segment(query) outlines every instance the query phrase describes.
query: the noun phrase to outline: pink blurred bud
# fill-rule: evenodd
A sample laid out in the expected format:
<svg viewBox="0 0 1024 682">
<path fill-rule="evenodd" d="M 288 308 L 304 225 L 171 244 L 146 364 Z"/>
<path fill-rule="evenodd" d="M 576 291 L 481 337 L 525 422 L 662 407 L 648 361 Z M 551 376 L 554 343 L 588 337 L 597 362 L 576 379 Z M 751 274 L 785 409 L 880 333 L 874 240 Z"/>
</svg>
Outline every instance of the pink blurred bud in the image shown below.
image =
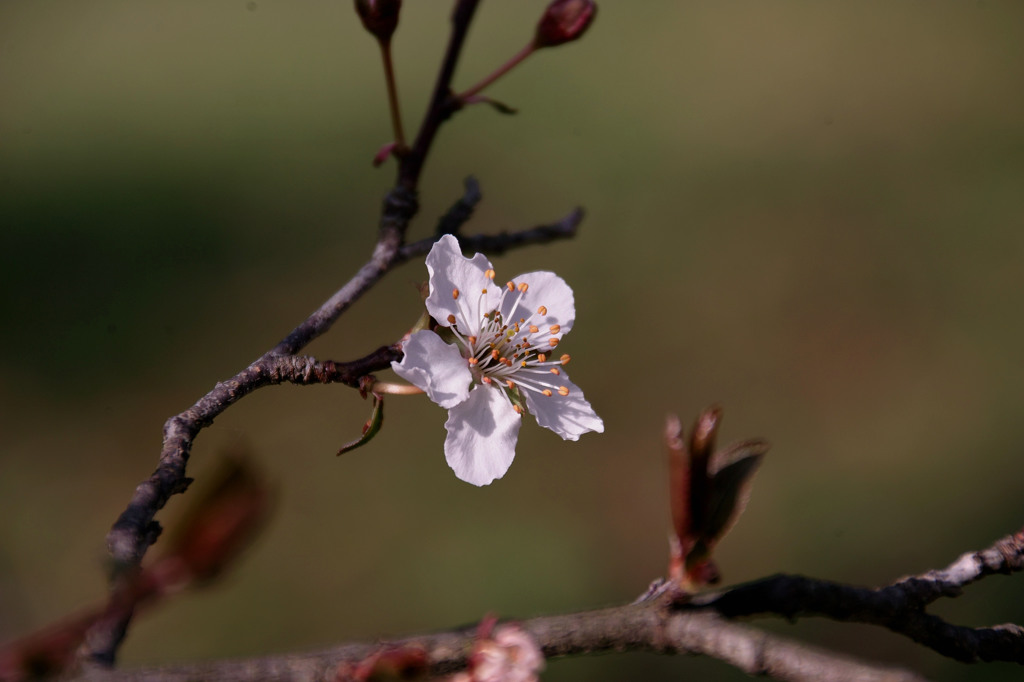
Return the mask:
<svg viewBox="0 0 1024 682">
<path fill-rule="evenodd" d="M 464 679 L 468 682 L 538 682 L 538 673 L 545 668 L 544 656 L 536 641 L 525 631 L 515 625 L 502 625 L 494 629 L 494 621 L 485 619 L 481 626 L 477 641 L 470 659 L 469 669 Z M 493 629 L 493 634 L 482 634 Z"/>
<path fill-rule="evenodd" d="M 156 575 L 167 569 L 172 575 L 165 577 L 165 582 L 179 579 L 205 581 L 213 579 L 225 569 L 255 537 L 266 521 L 270 510 L 271 492 L 260 474 L 242 457 L 225 460 L 219 471 L 213 474 L 214 481 L 204 496 L 193 498 L 193 505 L 186 515 L 170 543 L 168 554 L 160 562 L 165 567 L 153 566 Z"/>
<path fill-rule="evenodd" d="M 384 163 L 395 151 L 398 143 L 393 141 L 383 145 L 374 156 L 373 161 L 373 166 L 377 167 Z"/>
<path fill-rule="evenodd" d="M 401 0 L 354 0 L 355 8 L 365 28 L 379 40 L 383 42 L 388 42 L 397 27 L 401 5 Z"/>
<path fill-rule="evenodd" d="M 534 41 L 536 47 L 549 47 L 559 45 L 576 40 L 582 36 L 592 22 L 596 14 L 597 6 L 593 0 L 552 0 L 538 24 Z"/>
</svg>

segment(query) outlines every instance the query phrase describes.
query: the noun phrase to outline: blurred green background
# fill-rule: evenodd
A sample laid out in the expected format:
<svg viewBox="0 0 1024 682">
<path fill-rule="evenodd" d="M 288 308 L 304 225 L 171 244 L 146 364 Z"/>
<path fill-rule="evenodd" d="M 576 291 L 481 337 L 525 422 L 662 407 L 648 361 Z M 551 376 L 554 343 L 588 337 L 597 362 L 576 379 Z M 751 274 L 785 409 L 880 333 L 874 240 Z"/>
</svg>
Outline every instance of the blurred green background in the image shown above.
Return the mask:
<svg viewBox="0 0 1024 682">
<path fill-rule="evenodd" d="M 517 618 L 631 601 L 666 566 L 668 511 L 661 429 L 667 411 L 687 421 L 713 401 L 725 406 L 723 441 L 760 435 L 774 442 L 745 516 L 719 550 L 727 583 L 790 571 L 872 586 L 946 563 L 1021 527 L 1024 392 L 1024 4 L 1015 1 L 606 2 L 584 41 L 534 56 L 487 93 L 522 110 L 515 118 L 472 107 L 444 127 L 426 170 L 413 238 L 425 237 L 472 172 L 486 195 L 467 232 L 512 230 L 556 219 L 578 204 L 588 211 L 575 242 L 529 248 L 495 260 L 500 278 L 532 269 L 556 269 L 577 291 L 577 325 L 566 343 L 577 381 L 606 422 L 606 433 L 569 444 L 530 423 L 523 427 L 516 462 L 503 480 L 481 490 L 455 480 L 442 458 L 444 412 L 424 399 L 391 399 L 383 433 L 368 447 L 337 460 L 334 451 L 358 432 L 369 406 L 343 386 L 260 390 L 229 411 L 198 439 L 190 469 L 200 486 L 221 451 L 249 445 L 278 487 L 278 511 L 264 535 L 219 588 L 182 596 L 136 621 L 122 655 L 132 665 L 289 651 L 470 623 L 489 611 Z M 374 170 L 369 160 L 390 135 L 378 54 L 347 2 L 5 0 L 0 6 L 0 555 L 0 638 L 11 638 L 102 598 L 105 533 L 137 484 L 155 467 L 163 422 L 277 342 L 347 278 L 370 253 L 381 198 L 393 179 L 394 165 Z M 350 359 L 397 338 L 418 315 L 421 262 L 395 271 L 309 350 L 323 358 Z M 963 667 L 872 627 L 757 621 L 772 630 L 873 659 L 908 665 L 938 680 L 1019 680 L 1018 666 Z M 407 129 L 416 128 L 447 36 L 448 2 L 407 2 L 394 46 Z M 483 3 L 455 83 L 465 89 L 525 43 L 545 2 Z M 714 660 L 632 654 L 552 662 L 544 679 L 745 679 Z M 961 624 L 1024 623 L 1024 577 L 989 579 L 935 610 Z M 170 525 L 185 504 L 179 496 L 159 518 Z"/>
</svg>

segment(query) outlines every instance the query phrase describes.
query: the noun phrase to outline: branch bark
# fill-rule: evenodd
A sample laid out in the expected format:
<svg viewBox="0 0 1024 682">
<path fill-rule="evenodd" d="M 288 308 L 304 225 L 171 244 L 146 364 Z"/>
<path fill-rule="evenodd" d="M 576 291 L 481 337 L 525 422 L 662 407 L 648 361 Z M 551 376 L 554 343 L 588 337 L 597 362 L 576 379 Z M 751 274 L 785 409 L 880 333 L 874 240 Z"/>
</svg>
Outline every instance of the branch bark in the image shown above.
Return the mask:
<svg viewBox="0 0 1024 682">
<path fill-rule="evenodd" d="M 870 664 L 759 631 L 752 627 L 727 621 L 715 613 L 671 611 L 663 603 L 649 602 L 587 612 L 530 619 L 517 623 L 541 644 L 545 657 L 595 654 L 627 650 L 669 654 L 698 654 L 714 657 L 747 673 L 796 682 L 921 682 L 925 679 L 909 671 Z M 430 676 L 446 675 L 464 668 L 473 642 L 475 627 L 448 632 L 415 636 L 387 642 L 348 644 L 313 653 L 137 670 L 86 670 L 76 678 L 85 681 L 104 679 L 113 682 L 185 682 L 198 679 L 214 682 L 335 682 L 338 666 L 355 664 L 381 649 L 393 647 L 417 647 L 426 651 Z"/>
<path fill-rule="evenodd" d="M 925 607 L 943 597 L 961 596 L 964 587 L 993 574 L 1008 574 L 1024 570 L 1024 530 L 1002 538 L 986 549 L 964 554 L 946 568 L 903 578 L 890 585 L 875 589 L 852 586 L 800 576 L 777 575 L 700 597 L 680 606 L 683 610 L 710 608 L 727 617 L 774 615 L 792 619 L 809 616 L 822 616 L 838 621 L 867 623 L 886 627 L 946 656 L 962 662 L 1003 661 L 1024 664 L 1024 628 L 1014 623 L 980 628 L 953 625 L 925 611 Z"/>
<path fill-rule="evenodd" d="M 546 658 L 629 650 L 671 654 L 698 654 L 710 656 L 751 674 L 799 682 L 917 682 L 924 679 L 913 672 L 871 664 L 774 635 L 729 620 L 740 616 L 773 615 L 792 619 L 810 615 L 884 626 L 950 657 L 967 662 L 1000 660 L 1024 663 L 1024 629 L 1014 625 L 972 629 L 953 625 L 923 612 L 924 607 L 942 597 L 960 597 L 964 587 L 993 574 L 1024 571 L 1024 535 L 1024 531 L 1004 537 L 981 551 L 966 553 L 945 568 L 903 578 L 877 590 L 796 576 L 776 576 L 712 593 L 684 599 L 664 589 L 649 590 L 634 604 L 589 612 L 534 618 L 519 623 L 540 645 Z M 147 682 L 176 682 L 195 679 L 230 681 L 269 680 L 334 682 L 340 665 L 353 666 L 378 651 L 394 647 L 416 647 L 426 651 L 430 675 L 447 675 L 465 667 L 476 630 L 472 627 L 384 642 L 347 644 L 318 652 L 115 672 L 95 668 L 81 671 L 78 678 Z"/>
</svg>

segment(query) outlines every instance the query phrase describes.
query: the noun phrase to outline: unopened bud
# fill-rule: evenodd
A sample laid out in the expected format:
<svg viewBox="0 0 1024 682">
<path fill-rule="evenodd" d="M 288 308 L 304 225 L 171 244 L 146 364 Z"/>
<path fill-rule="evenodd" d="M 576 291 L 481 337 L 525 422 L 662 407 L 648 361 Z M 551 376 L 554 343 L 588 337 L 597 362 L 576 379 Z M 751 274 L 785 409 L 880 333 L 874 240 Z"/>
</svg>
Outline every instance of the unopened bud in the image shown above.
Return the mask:
<svg viewBox="0 0 1024 682">
<path fill-rule="evenodd" d="M 534 45 L 539 48 L 554 46 L 573 41 L 581 37 L 592 22 L 596 14 L 597 6 L 593 0 L 552 0 L 538 24 L 534 41 Z"/>
<path fill-rule="evenodd" d="M 389 40 L 397 27 L 401 5 L 401 0 L 354 0 L 355 8 L 365 28 L 379 40 L 385 42 Z"/>
</svg>

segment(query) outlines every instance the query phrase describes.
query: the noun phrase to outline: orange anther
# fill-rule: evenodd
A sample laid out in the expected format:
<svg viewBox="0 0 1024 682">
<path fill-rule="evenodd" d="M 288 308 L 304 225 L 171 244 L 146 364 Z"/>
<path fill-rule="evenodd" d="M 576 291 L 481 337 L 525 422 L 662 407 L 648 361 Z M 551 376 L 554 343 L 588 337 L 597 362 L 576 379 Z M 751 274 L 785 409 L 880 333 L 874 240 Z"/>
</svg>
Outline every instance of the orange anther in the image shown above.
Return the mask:
<svg viewBox="0 0 1024 682">
<path fill-rule="evenodd" d="M 516 412 L 516 413 L 521 415 L 523 412 L 522 408 L 519 405 L 513 404 L 513 407 Z"/>
<path fill-rule="evenodd" d="M 494 270 L 493 269 L 489 269 L 485 271 L 484 276 L 488 279 L 492 280 L 494 279 L 496 274 Z"/>
<path fill-rule="evenodd" d="M 537 361 L 541 363 L 545 362 L 547 358 L 546 359 L 546 354 L 542 353 L 539 353 L 537 357 Z"/>
<path fill-rule="evenodd" d="M 551 334 L 555 334 L 559 333 L 560 329 L 560 325 L 555 324 L 557 325 L 554 325 L 550 326 L 549 331 Z"/>
<path fill-rule="evenodd" d="M 537 314 L 542 315 L 547 315 L 547 309 L 545 306 L 541 305 L 537 310 Z"/>
<path fill-rule="evenodd" d="M 467 339 L 470 345 L 475 345 L 477 341 L 477 337 L 475 336 L 469 336 Z"/>
<path fill-rule="evenodd" d="M 535 325 L 531 325 L 528 330 L 532 333 L 537 333 L 539 332 L 539 328 Z"/>
<path fill-rule="evenodd" d="M 567 396 L 569 393 L 569 388 L 566 386 L 563 386 L 559 387 L 558 392 L 561 396 Z"/>
<path fill-rule="evenodd" d="M 455 324 L 456 320 L 455 316 L 453 314 L 449 314 L 447 317 L 447 321 L 451 324 Z"/>
<path fill-rule="evenodd" d="M 570 356 L 571 355 L 565 354 L 561 356 L 560 361 L 561 365 L 567 365 L 570 360 Z"/>
<path fill-rule="evenodd" d="M 453 299 L 457 300 L 459 297 L 460 293 L 458 289 L 459 288 L 454 288 L 452 293 Z"/>
<path fill-rule="evenodd" d="M 552 391 L 549 389 L 544 389 L 540 392 L 545 396 L 550 397 L 553 395 Z"/>
<path fill-rule="evenodd" d="M 515 386 L 514 382 L 511 380 L 506 380 L 506 384 L 509 389 L 514 388 Z"/>
<path fill-rule="evenodd" d="M 468 364 L 470 365 L 474 365 L 478 364 L 478 359 L 475 357 L 473 357 L 468 359 Z"/>
<path fill-rule="evenodd" d="M 552 348 L 553 347 L 557 346 L 559 342 L 559 339 L 554 337 L 549 339 L 549 344 Z"/>
<path fill-rule="evenodd" d="M 525 293 L 528 289 L 529 285 L 525 282 L 521 282 L 517 287 L 519 291 Z"/>
<path fill-rule="evenodd" d="M 506 283 L 506 288 L 507 288 L 509 292 L 511 292 L 515 290 L 515 286 L 514 282 L 510 281 Z"/>
<path fill-rule="evenodd" d="M 491 352 L 491 356 L 494 360 L 498 360 L 500 356 L 499 350 L 495 349 L 494 348 Z"/>
<path fill-rule="evenodd" d="M 558 375 L 560 374 L 560 370 L 557 368 L 551 368 L 550 371 L 553 374 Z"/>
</svg>

